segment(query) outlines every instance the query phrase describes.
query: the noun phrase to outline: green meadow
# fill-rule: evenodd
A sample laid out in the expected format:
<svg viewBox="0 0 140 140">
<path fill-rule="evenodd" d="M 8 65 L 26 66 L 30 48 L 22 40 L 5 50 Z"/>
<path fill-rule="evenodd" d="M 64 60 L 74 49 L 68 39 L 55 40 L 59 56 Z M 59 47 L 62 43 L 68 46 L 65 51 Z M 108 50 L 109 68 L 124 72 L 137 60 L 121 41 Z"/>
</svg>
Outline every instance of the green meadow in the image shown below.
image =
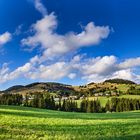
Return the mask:
<svg viewBox="0 0 140 140">
<path fill-rule="evenodd" d="M 41 109 L 32 108 L 15 106 L 0 106 L 0 140 L 140 140 L 140 111 L 129 112 L 117 113 L 99 113 L 95 114 L 85 113 L 80 113 L 64 112 Z"/>
<path fill-rule="evenodd" d="M 103 107 L 105 107 L 106 104 L 108 100 L 111 100 L 111 98 L 115 98 L 113 96 L 111 97 L 99 96 L 101 97 L 88 97 L 89 100 L 93 100 L 98 98 L 98 99 Z M 122 98 L 135 99 L 140 99 L 140 95 L 122 95 L 116 98 Z M 77 100 L 78 105 L 80 108 L 80 104 L 82 100 Z"/>
</svg>

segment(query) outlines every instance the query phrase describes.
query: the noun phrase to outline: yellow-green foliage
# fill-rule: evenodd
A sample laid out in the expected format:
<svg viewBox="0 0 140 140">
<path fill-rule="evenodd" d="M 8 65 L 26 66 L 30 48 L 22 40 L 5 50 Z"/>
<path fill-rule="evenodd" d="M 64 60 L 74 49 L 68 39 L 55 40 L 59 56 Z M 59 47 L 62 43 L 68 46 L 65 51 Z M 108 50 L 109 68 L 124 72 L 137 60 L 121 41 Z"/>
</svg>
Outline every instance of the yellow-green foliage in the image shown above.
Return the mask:
<svg viewBox="0 0 140 140">
<path fill-rule="evenodd" d="M 124 84 L 118 84 L 117 86 L 118 90 L 122 91 L 120 92 L 126 93 L 127 91 L 130 87 L 130 85 Z"/>
<path fill-rule="evenodd" d="M 98 99 L 103 107 L 105 107 L 106 104 L 108 100 L 111 100 L 111 98 L 115 98 L 114 97 L 114 96 L 110 96 L 112 97 L 98 96 L 100 97 L 89 97 L 86 99 L 93 100 L 97 100 Z M 136 99 L 140 99 L 140 95 L 122 95 L 120 96 L 115 96 L 115 97 L 116 97 L 119 98 L 123 98 Z M 78 105 L 79 107 L 82 100 L 77 100 Z"/>
<path fill-rule="evenodd" d="M 22 107 L 6 106 L 0 106 L 0 140 L 113 140 L 128 140 L 126 139 L 135 140 L 140 140 L 140 112 L 134 112 L 116 113 L 96 114 L 76 113 L 72 113 L 55 111 L 51 111 L 47 110 Z"/>
</svg>

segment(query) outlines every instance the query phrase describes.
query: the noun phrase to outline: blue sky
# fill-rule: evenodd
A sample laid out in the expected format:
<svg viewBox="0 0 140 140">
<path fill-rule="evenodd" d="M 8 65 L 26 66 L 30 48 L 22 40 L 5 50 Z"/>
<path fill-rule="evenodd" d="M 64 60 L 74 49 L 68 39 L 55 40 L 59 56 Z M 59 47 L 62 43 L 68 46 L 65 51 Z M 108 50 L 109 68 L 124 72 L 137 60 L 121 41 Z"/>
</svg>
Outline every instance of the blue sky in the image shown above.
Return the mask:
<svg viewBox="0 0 140 140">
<path fill-rule="evenodd" d="M 140 82 L 140 75 L 139 71 L 140 61 L 140 26 L 140 0 L 101 0 L 48 0 L 11 0 L 13 1 L 5 0 L 1 0 L 0 3 L 0 75 L 0 90 L 16 84 L 26 84 L 38 81 L 53 81 L 76 85 L 83 84 L 93 81 L 94 82 L 100 82 L 109 78 L 122 78 Z"/>
</svg>

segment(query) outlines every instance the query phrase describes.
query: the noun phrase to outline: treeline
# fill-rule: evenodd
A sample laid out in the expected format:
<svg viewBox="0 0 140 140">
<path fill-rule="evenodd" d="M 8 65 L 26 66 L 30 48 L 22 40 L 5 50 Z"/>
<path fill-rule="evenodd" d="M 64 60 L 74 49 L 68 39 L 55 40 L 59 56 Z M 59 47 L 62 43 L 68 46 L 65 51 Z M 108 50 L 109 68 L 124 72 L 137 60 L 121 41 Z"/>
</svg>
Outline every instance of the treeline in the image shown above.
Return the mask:
<svg viewBox="0 0 140 140">
<path fill-rule="evenodd" d="M 97 98 L 97 100 L 91 100 L 83 99 L 80 104 L 79 107 L 75 100 L 63 100 L 63 102 L 60 98 L 59 101 L 55 102 L 54 97 L 49 94 L 35 94 L 31 96 L 27 94 L 27 95 L 23 97 L 22 95 L 16 94 L 4 94 L 0 95 L 0 105 L 20 105 L 28 107 L 42 108 L 45 109 L 57 110 L 71 112 L 81 112 L 94 113 L 113 112 L 119 112 L 136 110 L 140 110 L 140 99 L 135 99 L 117 98 L 113 98 L 110 100 L 108 100 L 105 106 L 106 107 L 102 107 L 100 102 Z"/>
<path fill-rule="evenodd" d="M 35 94 L 37 95 L 33 95 L 33 98 L 29 100 L 29 99 L 28 95 L 26 95 L 22 105 L 27 107 L 31 107 L 40 108 L 47 109 L 56 110 L 67 111 L 71 112 L 72 111 L 77 111 L 77 102 L 76 102 L 72 100 L 65 100 L 61 101 L 61 99 L 57 102 L 55 102 L 54 97 L 49 94 L 45 95 L 41 94 Z"/>
<path fill-rule="evenodd" d="M 127 94 L 134 95 L 140 95 L 140 88 L 133 85 L 131 86 L 130 87 L 127 91 Z"/>
<path fill-rule="evenodd" d="M 107 102 L 105 107 L 105 111 L 114 112 L 122 112 L 127 111 L 140 110 L 140 99 L 134 99 L 120 98 L 112 98 L 111 100 L 107 100 L 109 101 Z"/>
<path fill-rule="evenodd" d="M 28 107 L 42 108 L 45 109 L 58 110 L 72 112 L 77 112 L 78 110 L 78 106 L 76 101 L 72 100 L 65 100 L 61 101 L 61 99 L 57 102 L 55 102 L 53 96 L 52 96 L 49 94 L 35 94 L 31 96 L 31 95 L 26 94 L 24 98 L 23 97 L 22 95 L 16 94 L 4 94 L 0 95 L 0 105 L 20 105 Z"/>
<path fill-rule="evenodd" d="M 84 99 L 84 101 L 83 99 L 80 105 L 80 112 L 94 113 L 98 113 L 105 112 L 104 108 L 100 106 L 102 105 L 101 104 L 99 100 L 88 100 Z"/>
<path fill-rule="evenodd" d="M 16 94 L 3 94 L 1 95 L 0 96 L 0 104 L 3 105 L 21 105 L 23 101 L 23 99 L 22 95 Z"/>
</svg>

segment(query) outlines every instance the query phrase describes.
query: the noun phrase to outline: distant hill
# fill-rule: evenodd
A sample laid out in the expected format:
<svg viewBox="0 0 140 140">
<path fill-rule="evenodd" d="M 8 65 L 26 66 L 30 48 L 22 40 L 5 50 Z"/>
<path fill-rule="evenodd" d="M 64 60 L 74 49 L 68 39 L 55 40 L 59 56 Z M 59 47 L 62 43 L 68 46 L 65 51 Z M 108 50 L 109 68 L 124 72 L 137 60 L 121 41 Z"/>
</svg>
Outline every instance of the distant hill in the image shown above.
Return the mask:
<svg viewBox="0 0 140 140">
<path fill-rule="evenodd" d="M 105 81 L 107 84 L 107 82 L 110 83 L 123 84 L 137 84 L 134 82 L 129 80 L 121 79 L 110 79 Z"/>
<path fill-rule="evenodd" d="M 96 83 L 92 82 L 90 83 L 86 84 L 88 85 L 94 85 Z"/>
<path fill-rule="evenodd" d="M 13 86 L 1 92 L 6 93 L 21 93 L 21 94 L 25 93 L 38 92 L 42 92 L 44 91 L 49 92 L 60 93 L 64 94 L 73 93 L 74 91 L 73 87 L 71 85 L 67 85 L 59 83 L 47 82 L 46 83 L 40 82 L 41 83 L 37 82 L 39 83 L 34 83 L 26 85 L 27 86 L 19 85 Z"/>
<path fill-rule="evenodd" d="M 94 93 L 107 92 L 105 93 L 110 92 L 116 90 L 126 93 L 129 88 L 130 85 L 133 84 L 137 84 L 132 81 L 123 79 L 109 79 L 102 83 L 93 83 L 93 82 L 86 85 L 75 86 L 58 83 L 52 82 L 39 82 L 33 83 L 23 86 L 24 85 L 19 85 L 13 86 L 5 90 L 0 92 L 1 93 L 13 93 L 11 94 L 18 93 L 20 94 L 33 93 L 47 92 L 51 93 L 65 95 L 80 95 L 80 96 L 84 94 L 90 93 L 92 95 L 96 94 Z"/>
<path fill-rule="evenodd" d="M 24 88 L 24 86 L 20 85 L 16 85 L 14 86 L 13 86 L 9 88 L 6 90 L 4 91 L 8 91 L 6 92 L 16 90 L 20 90 Z"/>
</svg>

